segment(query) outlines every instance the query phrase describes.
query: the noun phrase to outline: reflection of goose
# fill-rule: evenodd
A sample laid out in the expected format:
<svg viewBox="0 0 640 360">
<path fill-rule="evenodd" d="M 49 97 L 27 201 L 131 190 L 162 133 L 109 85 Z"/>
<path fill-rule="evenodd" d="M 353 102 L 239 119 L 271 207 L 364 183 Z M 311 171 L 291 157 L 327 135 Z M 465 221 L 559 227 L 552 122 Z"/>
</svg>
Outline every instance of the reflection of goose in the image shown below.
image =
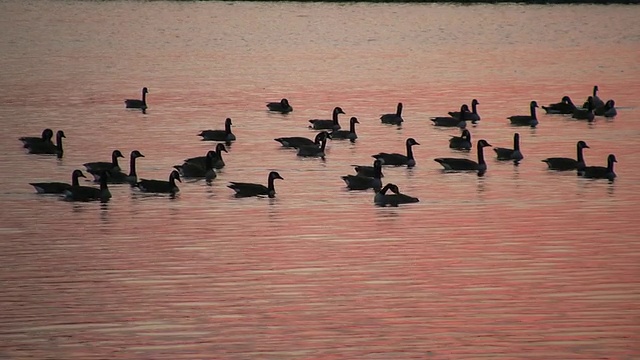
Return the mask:
<svg viewBox="0 0 640 360">
<path fill-rule="evenodd" d="M 550 170 L 566 171 L 571 170 L 578 170 L 579 173 L 583 171 L 585 164 L 583 154 L 583 149 L 590 147 L 583 141 L 578 141 L 576 147 L 577 145 L 577 160 L 572 158 L 562 157 L 553 157 L 542 160 L 542 162 L 545 162 Z"/>
<path fill-rule="evenodd" d="M 389 124 L 400 125 L 404 121 L 402 117 L 403 104 L 400 101 L 397 105 L 397 108 L 396 113 L 383 114 L 380 118 L 382 123 Z"/>
<path fill-rule="evenodd" d="M 203 130 L 197 135 L 202 137 L 202 140 L 213 141 L 219 141 L 228 142 L 235 141 L 236 137 L 231 130 L 232 122 L 230 118 L 226 118 L 225 123 L 225 130 Z"/>
<path fill-rule="evenodd" d="M 36 143 L 32 143 L 29 148 L 29 153 L 34 154 L 55 154 L 58 158 L 62 158 L 63 156 L 62 138 L 66 137 L 63 131 L 59 130 L 56 134 L 56 142 L 54 145 L 52 142 L 48 141 Z"/>
<path fill-rule="evenodd" d="M 66 190 L 74 186 L 79 186 L 79 177 L 85 177 L 81 170 L 74 170 L 72 173 L 72 180 L 71 184 L 59 182 L 50 182 L 34 183 L 30 183 L 35 189 L 38 193 L 49 194 L 62 194 Z"/>
<path fill-rule="evenodd" d="M 341 128 L 338 119 L 338 114 L 345 114 L 343 110 L 339 107 L 335 107 L 333 111 L 331 120 L 317 119 L 312 119 L 308 121 L 311 123 L 310 128 L 318 130 L 328 129 L 329 130 L 338 130 Z"/>
<path fill-rule="evenodd" d="M 227 186 L 235 191 L 235 197 L 267 196 L 272 199 L 276 195 L 274 184 L 275 179 L 283 179 L 277 171 L 271 171 L 268 176 L 268 182 L 267 187 L 261 184 L 251 183 L 236 182 L 232 182 Z"/>
<path fill-rule="evenodd" d="M 133 185 L 138 188 L 143 192 L 160 193 L 165 193 L 174 194 L 180 191 L 175 182 L 177 180 L 181 182 L 180 176 L 178 170 L 173 170 L 170 175 L 168 181 L 160 180 L 152 180 L 142 179 Z"/>
<path fill-rule="evenodd" d="M 514 133 L 513 140 L 513 149 L 509 148 L 495 147 L 492 149 L 496 152 L 498 160 L 513 160 L 517 164 L 519 160 L 523 160 L 523 156 L 520 150 L 520 140 L 519 142 L 520 137 L 518 133 Z"/>
<path fill-rule="evenodd" d="M 131 108 L 146 109 L 147 107 L 146 100 L 146 96 L 148 92 L 148 88 L 143 86 L 142 91 L 142 99 L 126 99 L 125 102 L 126 108 Z"/>
<path fill-rule="evenodd" d="M 477 162 L 469 159 L 463 158 L 439 158 L 433 159 L 442 165 L 445 170 L 475 171 L 477 171 L 479 176 L 484 174 L 488 168 L 484 159 L 483 148 L 491 145 L 483 139 L 482 139 L 477 142 L 477 156 L 478 160 Z"/>
<path fill-rule="evenodd" d="M 389 206 L 396 207 L 400 204 L 404 204 L 420 202 L 418 198 L 407 195 L 400 192 L 398 186 L 392 183 L 388 183 L 378 192 L 374 196 L 374 204 L 378 206 Z M 388 190 L 392 190 L 392 194 L 386 195 Z"/>
<path fill-rule="evenodd" d="M 381 161 L 383 165 L 399 166 L 406 165 L 409 167 L 415 166 L 416 162 L 413 155 L 412 146 L 417 145 L 421 145 L 413 138 L 408 138 L 405 143 L 406 143 L 406 149 L 407 155 L 396 153 L 388 153 L 382 152 L 371 156 Z"/>
<path fill-rule="evenodd" d="M 282 98 L 280 102 L 270 102 L 266 104 L 267 108 L 271 111 L 272 111 L 283 113 L 287 113 L 292 111 L 293 110 L 288 101 L 286 98 Z"/>
<path fill-rule="evenodd" d="M 508 117 L 512 125 L 521 126 L 526 126 L 535 127 L 539 124 L 537 117 L 535 108 L 539 106 L 536 101 L 530 101 L 530 115 L 515 115 Z"/>
<path fill-rule="evenodd" d="M 614 169 L 614 163 L 617 162 L 616 158 L 614 154 L 609 154 L 607 160 L 607 167 L 599 166 L 589 166 L 585 167 L 583 173 L 583 177 L 587 178 L 600 179 L 607 179 L 613 181 L 616 176 Z"/>
<path fill-rule="evenodd" d="M 50 142 L 54 134 L 52 130 L 47 128 L 43 130 L 41 136 L 39 137 L 28 136 L 24 137 L 20 137 L 19 140 L 23 142 L 23 147 L 25 148 L 29 148 L 33 145 L 35 144 L 39 144 L 43 143 Z"/>
</svg>

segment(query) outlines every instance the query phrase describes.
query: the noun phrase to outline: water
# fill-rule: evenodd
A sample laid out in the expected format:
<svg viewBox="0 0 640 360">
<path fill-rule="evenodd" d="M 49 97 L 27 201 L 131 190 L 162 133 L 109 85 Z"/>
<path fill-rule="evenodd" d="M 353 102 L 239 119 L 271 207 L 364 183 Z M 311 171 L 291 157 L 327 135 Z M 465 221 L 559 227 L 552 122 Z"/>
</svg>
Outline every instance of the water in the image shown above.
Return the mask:
<svg viewBox="0 0 640 360">
<path fill-rule="evenodd" d="M 640 87 L 640 34 L 636 27 L 637 6 L 570 6 L 271 3 L 6 1 L 1 3 L 0 114 L 5 136 L 0 145 L 0 245 L 0 359 L 142 359 L 290 359 L 294 358 L 353 359 L 453 358 L 628 359 L 640 357 L 638 204 L 640 165 L 633 146 L 640 131 L 637 116 Z M 54 196 L 36 196 L 29 181 L 69 181 L 70 173 L 87 161 L 108 160 L 113 149 L 128 152 L 139 149 L 138 174 L 144 178 L 166 179 L 172 166 L 215 147 L 195 136 L 202 129 L 222 128 L 225 117 L 232 117 L 238 141 L 230 146 L 225 166 L 211 186 L 201 181 L 184 181 L 179 197 L 144 196 L 121 184 L 110 187 L 114 197 L 107 203 L 67 203 Z M 495 146 L 510 146 L 514 131 L 519 131 L 525 158 L 519 166 L 497 161 L 489 148 L 487 175 L 445 174 L 432 158 L 450 156 L 475 158 L 475 150 L 469 154 L 448 150 L 448 138 L 458 130 L 433 128 L 427 118 L 444 114 L 477 97 L 482 121 L 470 129 L 475 140 L 484 138 Z M 403 150 L 406 137 L 418 139 L 416 168 L 384 168 L 385 181 L 397 183 L 403 192 L 420 198 L 420 203 L 394 208 L 373 207 L 373 192 L 347 192 L 339 176 L 352 173 L 352 164 L 371 164 L 371 154 Z M 334 106 L 344 108 L 343 127 L 351 115 L 360 118 L 357 143 L 330 141 L 326 159 L 300 159 L 272 139 L 281 136 L 312 136 L 307 119 L 329 117 Z M 541 114 L 538 129 L 511 127 L 505 117 L 527 113 L 531 99 L 546 105 L 568 95 L 581 104 L 597 83 L 602 99 L 614 98 L 619 109 L 616 119 L 598 118 L 594 124 Z M 540 160 L 552 156 L 574 156 L 576 140 L 587 141 L 586 163 L 604 165 L 609 152 L 617 156 L 615 183 L 577 178 L 574 173 L 549 172 Z M 66 132 L 64 159 L 25 154 L 16 137 L 39 134 L 45 126 Z M 265 182 L 268 171 L 277 169 L 285 180 L 277 181 L 275 199 L 234 199 L 228 181 Z M 138 97 L 143 86 L 150 88 L 148 113 L 124 110 L 123 99 Z M 405 124 L 400 128 L 379 124 L 379 114 L 393 112 L 398 101 L 403 101 Z M 295 110 L 286 116 L 266 112 L 265 102 L 287 97 Z"/>
</svg>

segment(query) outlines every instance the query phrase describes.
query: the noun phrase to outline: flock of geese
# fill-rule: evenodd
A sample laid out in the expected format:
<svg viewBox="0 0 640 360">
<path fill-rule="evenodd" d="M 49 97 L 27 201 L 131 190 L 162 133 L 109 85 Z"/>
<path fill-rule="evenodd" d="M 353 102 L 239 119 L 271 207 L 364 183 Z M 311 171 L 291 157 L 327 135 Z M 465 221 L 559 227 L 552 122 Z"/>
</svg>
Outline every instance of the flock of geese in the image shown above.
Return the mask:
<svg viewBox="0 0 640 360">
<path fill-rule="evenodd" d="M 113 150 L 111 161 L 90 162 L 83 164 L 85 171 L 100 183 L 100 187 L 84 186 L 79 185 L 79 177 L 87 178 L 82 170 L 77 169 L 72 172 L 71 183 L 55 182 L 30 183 L 38 193 L 61 195 L 63 199 L 71 201 L 107 201 L 112 197 L 107 184 L 129 184 L 143 192 L 175 195 L 180 191 L 175 181 L 182 182 L 182 178 L 201 178 L 209 182 L 216 178 L 216 169 L 224 168 L 223 152 L 228 152 L 226 146 L 237 139 L 232 130 L 232 119 L 226 118 L 224 129 L 201 131 L 198 135 L 204 140 L 217 142 L 215 149 L 208 151 L 206 155 L 187 159 L 181 165 L 175 165 L 167 180 L 139 179 L 136 172 L 136 159 L 145 156 L 137 150 L 130 152 L 129 173 L 123 172 L 117 159 L 125 157 L 119 150 Z M 403 194 L 396 184 L 388 183 L 383 186 L 383 166 L 400 166 L 413 167 L 416 163 L 411 147 L 419 144 L 413 137 L 405 141 L 406 154 L 381 152 L 372 156 L 374 160 L 372 166 L 354 166 L 355 173 L 341 177 L 349 190 L 375 190 L 374 204 L 381 206 L 393 206 L 418 202 L 418 198 Z M 296 149 L 298 157 L 324 157 L 328 139 L 342 139 L 354 142 L 357 138 L 355 127 L 359 122 L 355 116 L 350 118 L 349 129 L 342 129 L 339 122 L 339 114 L 345 114 L 341 107 L 335 107 L 331 119 L 309 119 L 309 129 L 319 130 L 314 139 L 303 137 L 282 137 L 274 139 L 284 147 Z M 569 115 L 576 119 L 594 121 L 596 116 L 616 117 L 615 100 L 602 101 L 597 95 L 598 87 L 594 86 L 592 95 L 578 108 L 568 96 L 563 96 L 560 102 L 541 107 L 546 113 Z M 576 171 L 578 175 L 588 178 L 613 180 L 616 176 L 614 171 L 615 155 L 609 154 L 606 166 L 586 166 L 582 150 L 590 147 L 581 139 L 576 145 L 576 158 L 552 157 L 543 160 L 550 170 L 565 171 Z M 430 119 L 434 126 L 462 128 L 461 136 L 452 136 L 448 143 L 451 149 L 468 151 L 472 149 L 471 133 L 466 128 L 467 122 L 476 123 L 481 120 L 477 107 L 480 103 L 474 98 L 470 107 L 464 103 L 458 111 L 449 112 L 447 116 L 434 117 Z M 44 129 L 41 136 L 27 136 L 18 138 L 30 154 L 51 154 L 61 158 L 63 154 L 62 139 L 66 137 L 62 129 L 55 133 L 55 144 L 52 140 L 54 135 L 52 129 Z M 493 146 L 483 139 L 476 141 L 477 161 L 465 158 L 445 157 L 433 159 L 446 170 L 475 172 L 481 177 L 487 170 L 484 154 L 484 148 Z M 236 197 L 266 196 L 271 198 L 275 196 L 274 180 L 284 179 L 277 171 L 270 171 L 265 185 L 256 183 L 230 182 L 228 187 L 234 191 Z M 512 161 L 516 164 L 525 157 L 520 150 L 519 133 L 514 133 L 513 148 L 493 147 L 498 160 Z M 538 106 L 537 101 L 531 101 L 529 115 L 516 115 L 507 117 L 512 125 L 534 127 L 538 125 L 536 110 Z M 403 103 L 398 103 L 396 112 L 382 115 L 379 120 L 384 124 L 402 125 Z M 125 99 L 125 108 L 147 110 L 148 87 L 143 87 L 141 99 Z M 268 110 L 285 114 L 294 110 L 284 97 L 281 101 L 267 103 Z"/>
</svg>

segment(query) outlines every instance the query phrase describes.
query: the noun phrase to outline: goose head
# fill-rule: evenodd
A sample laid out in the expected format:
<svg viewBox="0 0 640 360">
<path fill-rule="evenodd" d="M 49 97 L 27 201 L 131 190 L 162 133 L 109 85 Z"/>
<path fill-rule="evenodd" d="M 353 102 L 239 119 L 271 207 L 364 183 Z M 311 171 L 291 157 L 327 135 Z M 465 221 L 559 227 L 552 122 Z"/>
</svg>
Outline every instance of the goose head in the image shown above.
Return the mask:
<svg viewBox="0 0 640 360">
<path fill-rule="evenodd" d="M 272 182 L 276 179 L 279 179 L 284 180 L 284 179 L 279 173 L 275 171 L 271 171 L 269 174 L 268 178 L 270 182 Z"/>
<path fill-rule="evenodd" d="M 333 111 L 333 112 L 335 115 L 340 114 L 345 114 L 345 113 L 341 107 L 335 107 Z"/>
<path fill-rule="evenodd" d="M 173 170 L 170 175 L 170 179 L 176 180 L 180 182 L 182 182 L 181 179 L 179 172 L 177 170 Z"/>
<path fill-rule="evenodd" d="M 218 143 L 215 149 L 216 153 L 219 153 L 223 151 L 228 153 L 228 151 L 223 143 Z"/>
<path fill-rule="evenodd" d="M 145 157 L 142 153 L 137 150 L 133 150 L 135 151 L 132 151 L 130 157 L 131 155 L 131 159 L 133 159 L 141 157 Z"/>
<path fill-rule="evenodd" d="M 114 160 L 118 158 L 124 158 L 124 156 L 120 150 L 114 150 L 112 153 L 112 159 L 114 159 Z"/>
<path fill-rule="evenodd" d="M 587 142 L 580 140 L 582 141 L 578 141 L 577 146 L 578 148 L 582 149 L 587 148 L 591 148 L 585 143 Z"/>
<path fill-rule="evenodd" d="M 413 138 L 408 138 L 406 141 L 406 145 L 409 147 L 415 145 L 421 145 Z"/>
<path fill-rule="evenodd" d="M 142 92 L 144 94 L 148 94 L 148 92 L 149 92 L 147 87 L 143 87 Z"/>
<path fill-rule="evenodd" d="M 80 177 L 86 178 L 86 177 L 81 170 L 77 169 L 72 172 L 72 178 L 76 178 L 76 179 Z"/>
<path fill-rule="evenodd" d="M 480 149 L 486 147 L 491 147 L 493 146 L 486 141 L 487 140 L 481 139 L 479 141 L 478 139 L 477 147 Z"/>
</svg>

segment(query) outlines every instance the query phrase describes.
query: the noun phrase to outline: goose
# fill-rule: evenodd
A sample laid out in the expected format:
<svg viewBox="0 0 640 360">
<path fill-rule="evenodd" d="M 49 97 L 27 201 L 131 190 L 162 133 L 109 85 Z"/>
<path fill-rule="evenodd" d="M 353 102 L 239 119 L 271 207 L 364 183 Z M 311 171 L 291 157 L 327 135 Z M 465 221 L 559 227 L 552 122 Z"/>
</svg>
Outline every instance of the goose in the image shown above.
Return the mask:
<svg viewBox="0 0 640 360">
<path fill-rule="evenodd" d="M 81 170 L 74 170 L 72 173 L 72 180 L 71 184 L 59 182 L 52 182 L 32 183 L 28 183 L 33 186 L 38 193 L 43 194 L 62 194 L 66 190 L 70 188 L 79 186 L 79 177 L 86 177 Z"/>
<path fill-rule="evenodd" d="M 381 180 L 382 174 L 382 160 L 375 159 L 373 165 L 374 172 L 372 177 L 357 175 L 345 175 L 340 178 L 345 182 L 348 189 L 351 190 L 366 190 L 372 188 L 375 190 L 379 190 L 382 186 Z"/>
<path fill-rule="evenodd" d="M 266 105 L 269 111 L 279 112 L 284 114 L 287 113 L 291 112 L 293 109 L 286 98 L 282 98 L 279 102 L 268 102 Z"/>
<path fill-rule="evenodd" d="M 571 114 L 575 111 L 576 107 L 569 96 L 563 96 L 561 102 L 557 103 L 550 104 L 547 106 L 541 106 L 547 114 Z"/>
<path fill-rule="evenodd" d="M 142 99 L 124 99 L 126 108 L 147 109 L 146 96 L 148 92 L 148 88 L 143 86 L 142 91 Z"/>
<path fill-rule="evenodd" d="M 587 104 L 586 109 L 578 109 L 576 108 L 573 113 L 572 118 L 580 120 L 586 120 L 590 122 L 594 121 L 595 117 L 593 110 L 594 110 L 594 102 L 592 97 L 591 96 L 587 99 L 586 106 Z"/>
<path fill-rule="evenodd" d="M 479 105 L 480 104 L 477 99 L 473 99 L 471 103 L 471 111 L 465 113 L 465 120 L 469 120 L 474 124 L 478 121 L 482 120 L 481 119 L 481 118 L 477 111 L 477 105 Z M 461 111 L 453 111 L 448 113 L 451 117 L 455 118 L 460 119 Z M 467 109 L 468 111 L 468 106 Z"/>
<path fill-rule="evenodd" d="M 198 165 L 198 164 L 186 162 L 181 165 L 177 165 L 173 166 L 179 172 L 182 177 L 189 178 L 203 178 L 209 183 L 218 176 L 217 175 L 213 168 L 213 163 L 216 156 L 216 151 L 211 150 L 207 152 L 206 159 L 204 167 Z"/>
<path fill-rule="evenodd" d="M 463 158 L 439 158 L 433 159 L 442 165 L 445 170 L 478 171 L 478 176 L 482 176 L 486 172 L 487 168 L 486 163 L 484 159 L 483 148 L 493 146 L 486 141 L 486 140 L 482 139 L 477 141 L 477 154 L 478 162 Z"/>
<path fill-rule="evenodd" d="M 84 186 L 74 186 L 64 191 L 63 199 L 70 201 L 91 201 L 98 200 L 105 202 L 109 200 L 112 196 L 108 188 L 108 178 L 109 174 L 107 171 L 103 171 L 100 177 L 100 186 L 99 188 Z"/>
<path fill-rule="evenodd" d="M 453 116 L 445 117 L 434 117 L 430 118 L 434 126 L 449 127 L 453 127 L 466 128 L 466 120 L 470 113 L 469 110 L 468 105 L 464 104 L 461 107 L 459 117 L 451 117 Z"/>
<path fill-rule="evenodd" d="M 614 154 L 609 154 L 607 160 L 607 167 L 599 166 L 585 166 L 582 176 L 586 178 L 599 179 L 607 179 L 613 181 L 616 177 L 614 170 L 614 163 L 617 162 L 616 158 Z"/>
<path fill-rule="evenodd" d="M 57 155 L 57 158 L 62 158 L 63 156 L 62 138 L 66 137 L 63 131 L 61 130 L 56 132 L 56 145 L 51 142 L 47 142 L 33 143 L 28 149 L 29 153 L 34 154 L 53 154 Z"/>
<path fill-rule="evenodd" d="M 376 159 L 381 160 L 382 164 L 385 165 L 399 166 L 406 165 L 409 167 L 415 166 L 416 162 L 413 155 L 412 146 L 417 145 L 421 145 L 413 138 L 408 138 L 405 143 L 406 143 L 406 149 L 407 155 L 396 153 L 386 153 L 382 152 L 371 156 Z"/>
<path fill-rule="evenodd" d="M 580 175 L 583 170 L 585 165 L 583 154 L 583 148 L 589 148 L 585 141 L 579 140 L 576 145 L 577 149 L 577 160 L 572 158 L 562 157 L 553 157 L 542 160 L 544 162 L 548 165 L 549 170 L 565 171 L 572 170 L 578 170 Z"/>
<path fill-rule="evenodd" d="M 54 134 L 52 130 L 48 128 L 43 130 L 41 136 L 39 137 L 27 136 L 18 138 L 22 143 L 23 141 L 23 147 L 25 148 L 29 148 L 33 145 L 36 144 L 40 144 L 50 142 Z"/>
<path fill-rule="evenodd" d="M 202 140 L 211 141 L 217 141 L 230 142 L 236 140 L 236 136 L 231 132 L 232 121 L 230 118 L 226 118 L 225 123 L 225 130 L 203 130 L 197 135 L 202 137 Z"/>
<path fill-rule="evenodd" d="M 308 120 L 311 124 L 309 127 L 313 129 L 320 130 L 328 129 L 329 130 L 339 130 L 341 127 L 338 121 L 338 114 L 345 114 L 343 110 L 339 107 L 335 107 L 332 114 L 332 120 L 314 119 Z"/>
<path fill-rule="evenodd" d="M 493 148 L 497 155 L 497 160 L 514 160 L 514 163 L 517 164 L 524 158 L 520 150 L 520 137 L 519 133 L 514 133 L 513 138 L 513 149 L 508 148 L 496 147 Z"/>
<path fill-rule="evenodd" d="M 103 171 L 116 172 L 120 171 L 121 169 L 118 162 L 118 158 L 124 158 L 124 157 L 120 150 L 112 150 L 112 162 L 89 162 L 83 164 L 87 171 L 91 173 L 95 173 L 99 174 Z"/>
<path fill-rule="evenodd" d="M 268 184 L 269 185 L 265 186 L 261 184 L 252 183 L 234 182 L 230 182 L 229 188 L 235 191 L 235 197 L 241 198 L 242 197 L 263 196 L 267 196 L 270 198 L 274 198 L 276 193 L 275 191 L 274 182 L 277 178 L 278 179 L 284 180 L 279 173 L 275 171 L 271 171 L 268 176 Z"/>
<path fill-rule="evenodd" d="M 599 89 L 597 85 L 594 85 L 592 94 L 591 96 L 592 100 L 591 100 L 593 108 L 597 108 L 604 107 L 605 104 L 603 100 L 597 96 L 597 91 L 598 93 Z M 589 98 L 587 98 L 587 99 L 583 105 L 583 108 L 588 108 Z"/>
<path fill-rule="evenodd" d="M 357 135 L 355 129 L 355 124 L 359 124 L 359 120 L 355 117 L 351 117 L 350 120 L 350 125 L 349 130 L 335 130 L 330 133 L 330 138 L 335 139 L 347 139 L 351 141 L 351 142 L 355 142 L 358 136 Z"/>
<path fill-rule="evenodd" d="M 302 146 L 317 145 L 318 147 L 321 143 L 323 135 L 321 131 L 316 135 L 314 140 L 304 137 L 285 137 L 275 138 L 274 140 L 280 143 L 283 147 L 298 148 Z M 329 136 L 330 139 L 330 133 Z"/>
<path fill-rule="evenodd" d="M 396 207 L 400 204 L 404 204 L 420 202 L 418 198 L 407 195 L 400 192 L 398 186 L 392 183 L 388 183 L 378 192 L 374 196 L 374 204 L 382 207 L 389 206 Z M 388 195 L 386 193 L 389 189 L 393 193 Z"/>
<path fill-rule="evenodd" d="M 114 184 L 126 183 L 133 184 L 137 183 L 136 159 L 145 156 L 137 150 L 133 150 L 130 154 L 130 169 L 128 174 L 121 171 L 109 170 L 96 171 L 92 170 L 88 170 L 86 171 L 93 175 L 95 181 L 101 181 L 101 171 L 109 171 L 108 182 Z"/>
<path fill-rule="evenodd" d="M 515 115 L 508 117 L 512 125 L 521 126 L 529 126 L 533 128 L 539 124 L 536 114 L 536 109 L 538 105 L 536 101 L 530 101 L 530 115 Z"/>
<path fill-rule="evenodd" d="M 170 174 L 168 181 L 160 180 L 154 180 L 142 179 L 133 185 L 144 192 L 159 193 L 168 193 L 174 195 L 180 191 L 175 182 L 176 180 L 181 182 L 180 174 L 177 170 L 173 170 Z"/>
<path fill-rule="evenodd" d="M 392 113 L 386 114 L 381 115 L 380 119 L 382 123 L 386 124 L 401 125 L 401 124 L 404 120 L 403 121 L 402 114 L 403 106 L 402 102 L 397 103 L 397 108 L 396 113 Z"/>
<path fill-rule="evenodd" d="M 617 111 L 615 107 L 615 101 L 611 99 L 605 103 L 604 107 L 599 108 L 595 109 L 594 114 L 597 116 L 611 117 L 615 117 L 617 115 Z"/>
<path fill-rule="evenodd" d="M 225 163 L 222 157 L 222 152 L 228 152 L 224 144 L 222 143 L 217 143 L 215 150 L 216 155 L 213 161 L 213 169 L 220 169 L 224 167 Z M 184 163 L 192 163 L 201 167 L 204 168 L 206 167 L 206 161 L 207 155 L 189 158 L 184 160 Z"/>
<path fill-rule="evenodd" d="M 325 158 L 325 151 L 328 135 L 327 131 L 323 131 L 319 134 L 320 136 L 320 145 L 308 145 L 299 147 L 297 151 L 297 156 L 306 157 L 318 157 Z"/>
<path fill-rule="evenodd" d="M 469 150 L 472 148 L 471 135 L 467 129 L 463 129 L 461 135 L 462 136 L 452 136 L 449 140 L 449 148 L 453 149 L 462 150 Z"/>
</svg>

